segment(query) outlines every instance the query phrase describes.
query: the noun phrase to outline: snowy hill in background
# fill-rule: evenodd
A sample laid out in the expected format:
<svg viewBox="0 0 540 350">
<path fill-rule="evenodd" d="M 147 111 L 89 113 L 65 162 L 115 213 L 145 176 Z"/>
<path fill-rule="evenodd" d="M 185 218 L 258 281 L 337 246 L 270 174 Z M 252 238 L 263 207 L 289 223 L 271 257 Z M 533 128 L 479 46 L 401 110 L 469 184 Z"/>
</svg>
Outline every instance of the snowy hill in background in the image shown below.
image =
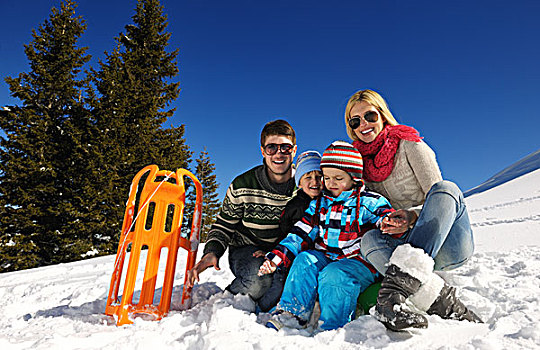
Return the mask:
<svg viewBox="0 0 540 350">
<path fill-rule="evenodd" d="M 246 311 L 251 306 L 245 296 L 233 296 L 222 291 L 232 279 L 226 256 L 220 260 L 221 271 L 207 270 L 201 276 L 201 282 L 193 289 L 193 307 L 186 311 L 179 311 L 179 300 L 185 269 L 186 252 L 182 251 L 179 256 L 171 313 L 159 322 L 138 318 L 133 325 L 117 327 L 113 319 L 103 314 L 115 256 L 101 257 L 73 263 L 45 267 L 0 275 L 0 349 L 9 349 L 191 349 L 395 349 L 540 349 L 540 170 L 536 170 L 466 199 L 475 235 L 476 250 L 472 259 L 461 268 L 442 274 L 449 283 L 459 288 L 462 300 L 487 323 L 481 324 L 443 320 L 434 315 L 428 317 L 430 323 L 428 329 L 397 333 L 387 331 L 384 326 L 369 315 L 360 317 L 339 330 L 322 332 L 313 329 L 275 331 L 264 327 L 268 314 L 257 315 Z"/>
<path fill-rule="evenodd" d="M 476 236 L 477 251 L 498 251 L 514 249 L 522 245 L 530 246 L 535 245 L 540 246 L 540 169 L 539 169 L 501 185 L 466 198 L 472 226 Z"/>
<path fill-rule="evenodd" d="M 465 197 L 471 196 L 471 195 L 483 192 L 487 190 L 505 183 L 525 174 L 532 172 L 540 168 L 540 150 L 538 150 L 501 171 L 483 183 L 469 190 L 464 193 Z"/>
</svg>

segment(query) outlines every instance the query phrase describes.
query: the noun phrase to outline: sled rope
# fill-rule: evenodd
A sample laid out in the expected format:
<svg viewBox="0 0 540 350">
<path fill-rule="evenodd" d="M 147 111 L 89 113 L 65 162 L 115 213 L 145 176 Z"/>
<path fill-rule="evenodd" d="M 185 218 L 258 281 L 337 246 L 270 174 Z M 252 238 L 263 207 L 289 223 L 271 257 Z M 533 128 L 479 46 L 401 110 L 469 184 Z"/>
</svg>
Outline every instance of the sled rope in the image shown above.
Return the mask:
<svg viewBox="0 0 540 350">
<path fill-rule="evenodd" d="M 126 254 L 125 253 L 124 249 L 126 240 L 127 240 L 128 234 L 132 229 L 139 215 L 155 194 L 164 182 L 166 182 L 170 177 L 172 173 L 167 174 L 163 180 L 162 180 L 148 199 L 141 207 L 138 211 L 129 228 L 125 231 L 124 238 L 122 242 L 121 247 L 122 254 Z M 121 255 L 117 255 L 114 266 L 114 271 L 116 271 L 120 258 Z"/>
</svg>

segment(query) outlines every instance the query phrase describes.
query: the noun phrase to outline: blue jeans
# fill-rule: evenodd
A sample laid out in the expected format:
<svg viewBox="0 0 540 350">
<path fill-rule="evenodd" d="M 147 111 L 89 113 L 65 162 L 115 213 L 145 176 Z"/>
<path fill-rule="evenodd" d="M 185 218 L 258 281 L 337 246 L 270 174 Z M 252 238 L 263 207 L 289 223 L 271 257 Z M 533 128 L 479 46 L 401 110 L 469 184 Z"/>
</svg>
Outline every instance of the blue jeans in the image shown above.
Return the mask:
<svg viewBox="0 0 540 350">
<path fill-rule="evenodd" d="M 327 330 L 335 329 L 343 326 L 354 317 L 358 295 L 374 282 L 377 274 L 372 272 L 360 261 L 353 259 L 331 260 L 323 252 L 312 250 L 302 252 L 295 258 L 288 275 L 281 298 L 276 309 L 287 311 L 306 321 L 310 318 L 318 293 L 321 310 L 320 320 L 324 322 L 320 328 Z"/>
<path fill-rule="evenodd" d="M 363 237 L 361 243 L 362 254 L 382 275 L 386 272 L 388 262 L 395 248 L 399 245 L 407 243 L 414 247 L 422 249 L 435 260 L 435 270 L 450 270 L 461 266 L 472 256 L 474 249 L 473 235 L 462 192 L 454 183 L 447 181 L 442 181 L 433 185 L 428 193 L 424 204 L 415 226 L 399 238 L 386 234 L 382 234 L 380 230 L 376 229 L 367 232 Z"/>
<path fill-rule="evenodd" d="M 252 254 L 260 248 L 253 246 L 235 247 L 229 246 L 229 264 L 232 272 L 235 278 L 226 289 L 234 294 L 247 294 L 256 302 L 262 312 L 266 312 L 275 306 L 279 300 L 285 281 L 286 273 L 280 270 L 271 275 L 258 276 L 259 267 L 266 261 L 264 257 L 255 258 Z"/>
</svg>

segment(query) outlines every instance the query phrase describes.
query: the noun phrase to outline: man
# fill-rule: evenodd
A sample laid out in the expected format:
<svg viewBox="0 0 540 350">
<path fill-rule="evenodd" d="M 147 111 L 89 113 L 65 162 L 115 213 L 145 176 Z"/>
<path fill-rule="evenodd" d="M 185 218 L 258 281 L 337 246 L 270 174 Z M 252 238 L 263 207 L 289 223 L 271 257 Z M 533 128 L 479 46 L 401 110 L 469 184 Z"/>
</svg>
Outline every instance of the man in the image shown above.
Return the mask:
<svg viewBox="0 0 540 350">
<path fill-rule="evenodd" d="M 284 274 L 258 276 L 259 268 L 264 261 L 264 254 L 272 249 L 284 237 L 279 228 L 279 218 L 286 204 L 293 195 L 295 185 L 292 163 L 297 150 L 295 133 L 292 127 L 285 120 L 276 120 L 266 124 L 261 133 L 261 151 L 264 163 L 236 177 L 229 187 L 216 221 L 210 229 L 202 258 L 188 273 L 187 287 L 191 288 L 199 278 L 199 274 L 211 266 L 219 270 L 219 259 L 229 246 L 229 265 L 235 278 L 226 289 L 233 294 L 247 294 L 256 302 L 261 311 L 269 311 L 279 300 L 284 282 Z"/>
</svg>

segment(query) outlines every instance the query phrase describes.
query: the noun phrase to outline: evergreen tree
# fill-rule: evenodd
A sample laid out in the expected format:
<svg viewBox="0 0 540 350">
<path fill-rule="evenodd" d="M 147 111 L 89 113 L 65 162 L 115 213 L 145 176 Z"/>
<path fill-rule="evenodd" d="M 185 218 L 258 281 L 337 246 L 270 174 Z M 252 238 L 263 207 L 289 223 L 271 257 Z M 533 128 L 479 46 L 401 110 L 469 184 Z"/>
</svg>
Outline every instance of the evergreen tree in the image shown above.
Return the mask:
<svg viewBox="0 0 540 350">
<path fill-rule="evenodd" d="M 201 183 L 203 190 L 202 217 L 201 232 L 200 238 L 202 242 L 206 241 L 207 234 L 211 226 L 215 221 L 217 213 L 218 213 L 220 204 L 217 191 L 220 185 L 216 182 L 215 166 L 211 161 L 206 148 L 200 153 L 200 154 L 196 161 L 195 175 Z M 193 189 L 189 195 L 189 200 L 190 204 L 188 209 L 192 210 L 187 214 L 192 215 L 193 210 L 196 199 L 195 192 Z"/>
<path fill-rule="evenodd" d="M 86 81 L 77 77 L 90 58 L 85 49 L 77 47 L 77 41 L 86 28 L 84 21 L 75 15 L 76 4 L 70 0 L 61 3 L 60 9 L 53 8 L 49 17 L 32 35 L 32 42 L 24 47 L 30 67 L 29 72 L 21 73 L 16 78 L 6 77 L 12 96 L 20 100 L 22 104 L 8 107 L 0 116 L 0 127 L 5 133 L 0 142 L 0 271 L 10 271 L 72 260 L 79 257 L 90 249 L 91 243 L 84 233 L 73 228 L 81 224 L 88 213 L 86 195 L 90 188 L 86 183 L 79 186 L 76 182 L 85 177 L 81 174 L 88 167 L 81 155 L 89 153 L 88 139 L 93 133 L 91 121 L 83 99 Z"/>
<path fill-rule="evenodd" d="M 132 24 L 125 26 L 125 33 L 121 33 L 116 39 L 117 46 L 114 51 L 106 55 L 105 61 L 100 63 L 99 70 L 93 70 L 93 83 L 98 91 L 90 100 L 100 133 L 99 142 L 102 147 L 103 159 L 101 166 L 102 182 L 102 211 L 105 224 L 99 236 L 95 236 L 94 244 L 101 253 L 112 253 L 116 249 L 130 185 L 135 174 L 145 166 L 156 163 L 161 169 L 174 170 L 178 168 L 187 168 L 191 155 L 184 139 L 184 126 L 164 128 L 161 126 L 174 114 L 174 109 L 168 109 L 171 102 L 177 98 L 180 90 L 178 82 L 170 82 L 178 73 L 176 59 L 178 51 L 167 52 L 170 34 L 165 31 L 168 23 L 158 0 L 138 0 Z"/>
</svg>

